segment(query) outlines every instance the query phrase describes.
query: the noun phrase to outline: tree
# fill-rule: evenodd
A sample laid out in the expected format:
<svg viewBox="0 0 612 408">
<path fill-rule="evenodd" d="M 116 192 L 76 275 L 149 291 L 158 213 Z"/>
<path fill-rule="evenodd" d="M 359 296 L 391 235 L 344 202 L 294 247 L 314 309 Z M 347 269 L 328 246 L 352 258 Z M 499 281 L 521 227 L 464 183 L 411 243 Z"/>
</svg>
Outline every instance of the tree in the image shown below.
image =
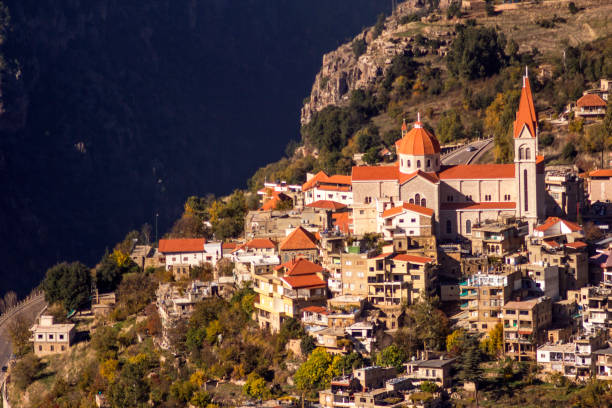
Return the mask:
<svg viewBox="0 0 612 408">
<path fill-rule="evenodd" d="M 341 358 L 340 356 L 333 357 L 322 348 L 316 348 L 310 355 L 307 361 L 300 366 L 294 375 L 294 381 L 298 390 L 302 391 L 302 398 L 308 392 L 326 387 L 330 382 L 333 377 L 339 375 L 341 371 L 339 365 Z M 333 365 L 335 359 L 337 364 Z"/>
<path fill-rule="evenodd" d="M 86 266 L 79 262 L 70 263 L 64 262 L 54 266 L 47 270 L 46 276 L 42 284 L 43 289 L 45 293 L 45 299 L 50 303 L 61 302 L 67 310 L 77 309 L 82 306 L 88 301 L 91 290 L 91 275 L 89 270 Z"/>
<path fill-rule="evenodd" d="M 371 147 L 371 148 L 367 150 L 365 154 L 362 157 L 363 161 L 370 165 L 373 165 L 380 161 L 379 150 L 379 148 L 375 147 Z"/>
<path fill-rule="evenodd" d="M 15 306 L 18 302 L 18 298 L 16 292 L 12 291 L 8 291 L 4 296 L 4 298 L 3 302 L 6 309 L 7 310 Z"/>
<path fill-rule="evenodd" d="M 392 344 L 381 351 L 377 356 L 377 364 L 381 366 L 390 367 L 395 367 L 398 372 L 401 372 L 403 364 L 407 359 L 407 356 L 401 348 L 394 344 Z"/>
<path fill-rule="evenodd" d="M 447 336 L 446 341 L 446 350 L 450 353 L 456 356 L 461 354 L 464 347 L 465 341 L 467 334 L 464 329 L 457 329 Z"/>
<path fill-rule="evenodd" d="M 360 39 L 356 39 L 352 42 L 351 47 L 356 58 L 358 58 L 365 53 L 367 49 L 367 45 L 365 40 L 366 39 L 362 38 Z"/>
<path fill-rule="evenodd" d="M 110 292 L 115 290 L 121 281 L 123 274 L 133 272 L 137 272 L 139 269 L 138 265 L 129 257 L 129 255 L 119 250 L 116 250 L 111 253 L 107 253 L 105 254 L 96 268 L 95 279 L 97 289 L 102 292 Z"/>
<path fill-rule="evenodd" d="M 201 408 L 205 408 L 210 407 L 212 400 L 211 394 L 204 390 L 199 390 L 194 392 L 190 400 L 190 404 L 196 407 Z"/>
<path fill-rule="evenodd" d="M 573 15 L 573 14 L 577 14 L 579 11 L 579 10 L 576 5 L 572 0 L 568 5 L 569 12 Z"/>
<path fill-rule="evenodd" d="M 32 348 L 30 341 L 31 333 L 29 324 L 20 316 L 15 316 L 10 322 L 8 326 L 8 331 L 12 346 L 13 352 L 16 356 L 21 357 L 31 352 Z"/>
<path fill-rule="evenodd" d="M 476 403 L 478 406 L 477 392 L 478 394 L 478 385 L 482 375 L 483 371 L 480 365 L 483 359 L 478 340 L 475 336 L 468 335 L 466 339 L 464 351 L 459 357 L 459 378 L 464 381 L 475 383 L 476 396 Z"/>
<path fill-rule="evenodd" d="M 506 40 L 503 34 L 499 34 L 494 28 L 476 27 L 467 27 L 461 26 L 458 31 L 458 35 L 453 42 L 447 55 L 447 67 L 454 76 L 470 79 L 483 78 L 497 73 L 507 64 L 507 57 L 504 51 Z"/>
<path fill-rule="evenodd" d="M 456 110 L 452 109 L 444 112 L 441 116 L 438 127 L 437 135 L 441 143 L 447 143 L 455 141 L 460 138 L 464 136 L 464 128 L 459 114 Z"/>
<path fill-rule="evenodd" d="M 118 348 L 118 341 L 117 330 L 109 326 L 101 326 L 94 331 L 91 337 L 91 346 L 96 352 L 99 360 L 116 359 Z"/>
<path fill-rule="evenodd" d="M 384 13 L 380 13 L 377 18 L 377 20 L 372 33 L 373 39 L 375 39 L 382 34 L 383 31 L 385 27 L 385 17 Z"/>
<path fill-rule="evenodd" d="M 250 397 L 256 399 L 261 400 L 270 398 L 270 391 L 268 386 L 265 380 L 256 373 L 253 372 L 248 375 L 247 380 L 243 388 L 243 392 Z"/>
<path fill-rule="evenodd" d="M 145 408 L 149 399 L 149 386 L 146 380 L 146 371 L 141 364 L 134 364 L 127 362 L 123 367 L 117 381 L 110 386 L 108 396 L 113 407 L 138 408 Z"/>
<path fill-rule="evenodd" d="M 406 310 L 405 325 L 413 328 L 419 343 L 423 347 L 427 349 L 438 350 L 444 350 L 448 331 L 448 320 L 443 312 L 437 308 L 439 301 L 439 297 L 428 297 L 423 294 L 418 302 L 412 305 Z"/>
<path fill-rule="evenodd" d="M 489 332 L 488 338 L 482 342 L 482 347 L 485 352 L 490 356 L 494 358 L 498 356 L 502 352 L 504 343 L 503 338 L 503 326 L 501 322 L 498 322 L 493 329 Z"/>
<path fill-rule="evenodd" d="M 219 276 L 226 277 L 234 276 L 233 275 L 234 267 L 235 267 L 234 263 L 228 258 L 221 258 L 217 263 L 217 268 Z"/>
<path fill-rule="evenodd" d="M 316 347 L 316 344 L 315 340 L 312 336 L 308 335 L 304 335 L 301 340 L 300 342 L 300 346 L 302 354 L 306 356 L 310 354 Z"/>
</svg>

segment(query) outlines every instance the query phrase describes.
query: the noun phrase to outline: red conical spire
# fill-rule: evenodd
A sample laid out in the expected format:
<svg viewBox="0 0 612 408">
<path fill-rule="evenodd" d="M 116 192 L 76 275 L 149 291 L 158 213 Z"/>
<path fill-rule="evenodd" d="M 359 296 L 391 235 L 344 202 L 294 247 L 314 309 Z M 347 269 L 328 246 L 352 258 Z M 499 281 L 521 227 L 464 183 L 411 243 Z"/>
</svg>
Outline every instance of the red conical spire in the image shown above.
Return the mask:
<svg viewBox="0 0 612 408">
<path fill-rule="evenodd" d="M 519 106 L 519 108 L 516 114 L 516 119 L 514 123 L 514 138 L 520 137 L 522 130 L 526 125 L 532 137 L 536 137 L 538 125 L 537 124 L 537 116 L 534 105 L 528 75 L 527 66 L 525 74 L 523 78 L 523 84 Z"/>
</svg>

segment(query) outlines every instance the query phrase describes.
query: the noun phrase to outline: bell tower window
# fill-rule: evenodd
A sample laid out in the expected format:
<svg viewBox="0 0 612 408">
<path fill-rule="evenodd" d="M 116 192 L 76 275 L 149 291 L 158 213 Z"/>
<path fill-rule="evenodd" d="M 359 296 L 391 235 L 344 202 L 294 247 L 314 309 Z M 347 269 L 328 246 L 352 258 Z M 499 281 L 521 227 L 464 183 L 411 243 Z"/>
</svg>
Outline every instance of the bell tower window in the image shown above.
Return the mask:
<svg viewBox="0 0 612 408">
<path fill-rule="evenodd" d="M 525 211 L 529 211 L 528 200 L 528 173 L 526 169 L 524 169 L 523 174 L 524 194 L 524 207 Z"/>
<path fill-rule="evenodd" d="M 417 160 L 417 168 L 420 168 L 421 166 L 421 161 L 419 160 Z"/>
</svg>

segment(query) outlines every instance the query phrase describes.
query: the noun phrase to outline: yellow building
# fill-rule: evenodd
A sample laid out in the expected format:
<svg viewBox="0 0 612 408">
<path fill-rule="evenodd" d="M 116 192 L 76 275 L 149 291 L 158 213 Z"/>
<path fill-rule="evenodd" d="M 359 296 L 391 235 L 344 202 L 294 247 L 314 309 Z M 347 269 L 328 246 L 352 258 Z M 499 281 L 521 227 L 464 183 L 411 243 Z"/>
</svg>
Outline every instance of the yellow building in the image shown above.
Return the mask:
<svg viewBox="0 0 612 408">
<path fill-rule="evenodd" d="M 299 319 L 303 308 L 310 306 L 325 306 L 327 297 L 327 284 L 324 279 L 323 268 L 319 265 L 302 258 L 279 265 L 272 273 L 257 275 L 253 275 L 254 289 L 258 296 L 255 303 L 256 317 L 260 327 L 274 332 L 279 330 L 285 318 L 294 318 Z"/>
</svg>

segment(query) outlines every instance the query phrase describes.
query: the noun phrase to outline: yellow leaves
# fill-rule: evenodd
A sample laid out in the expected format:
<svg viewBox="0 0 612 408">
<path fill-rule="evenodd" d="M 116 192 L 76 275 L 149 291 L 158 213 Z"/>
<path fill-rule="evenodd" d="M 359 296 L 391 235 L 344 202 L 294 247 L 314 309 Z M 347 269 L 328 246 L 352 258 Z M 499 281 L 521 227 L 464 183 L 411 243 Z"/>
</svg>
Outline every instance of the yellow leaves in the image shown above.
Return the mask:
<svg viewBox="0 0 612 408">
<path fill-rule="evenodd" d="M 499 123 L 500 117 L 505 105 L 505 99 L 503 93 L 498 93 L 496 97 L 492 103 L 486 108 L 484 124 L 486 129 L 492 132 L 496 129 Z"/>
<path fill-rule="evenodd" d="M 130 260 L 129 254 L 126 253 L 116 248 L 113 252 L 113 257 L 115 261 L 115 262 L 119 267 L 123 267 L 128 265 Z"/>
<path fill-rule="evenodd" d="M 113 383 L 116 379 L 118 374 L 118 361 L 114 359 L 110 359 L 101 363 L 99 369 L 100 375 L 106 379 L 109 383 Z"/>
<path fill-rule="evenodd" d="M 147 355 L 143 353 L 139 353 L 138 355 L 132 356 L 128 358 L 128 361 L 130 364 L 137 365 L 141 364 L 147 360 Z"/>
<path fill-rule="evenodd" d="M 199 388 L 201 388 L 207 380 L 207 376 L 203 370 L 199 369 L 193 373 L 190 378 L 190 382 L 195 386 Z"/>
<path fill-rule="evenodd" d="M 210 217 L 210 222 L 214 224 L 215 223 L 219 220 L 221 211 L 223 210 L 224 204 L 218 200 L 215 200 L 211 205 L 208 210 Z"/>
</svg>

